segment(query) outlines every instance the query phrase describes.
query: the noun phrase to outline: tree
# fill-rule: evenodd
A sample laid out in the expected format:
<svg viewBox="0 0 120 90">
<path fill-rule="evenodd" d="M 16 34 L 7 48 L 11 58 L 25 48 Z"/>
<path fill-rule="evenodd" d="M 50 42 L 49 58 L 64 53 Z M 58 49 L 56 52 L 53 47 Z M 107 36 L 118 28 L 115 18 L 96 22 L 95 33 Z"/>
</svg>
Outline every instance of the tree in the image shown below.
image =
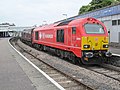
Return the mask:
<svg viewBox="0 0 120 90">
<path fill-rule="evenodd" d="M 81 14 L 87 12 L 89 8 L 88 4 L 87 6 L 82 6 L 82 9 L 81 7 L 79 13 Z"/>
<path fill-rule="evenodd" d="M 120 3 L 120 0 L 92 0 L 88 5 L 84 6 L 81 7 L 78 14 L 82 14 L 86 12 L 92 11 L 97 9 L 105 7 L 113 4 Z"/>
<path fill-rule="evenodd" d="M 92 0 L 90 3 L 91 5 L 98 4 L 102 2 L 102 0 Z"/>
</svg>

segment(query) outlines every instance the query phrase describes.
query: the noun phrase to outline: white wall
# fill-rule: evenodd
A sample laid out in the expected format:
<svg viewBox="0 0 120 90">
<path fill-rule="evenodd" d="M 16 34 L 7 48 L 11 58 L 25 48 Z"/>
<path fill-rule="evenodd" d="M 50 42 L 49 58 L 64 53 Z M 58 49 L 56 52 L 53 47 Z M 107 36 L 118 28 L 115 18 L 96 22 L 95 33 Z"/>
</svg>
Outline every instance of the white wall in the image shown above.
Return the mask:
<svg viewBox="0 0 120 90">
<path fill-rule="evenodd" d="M 120 39 L 118 38 L 120 38 L 119 34 L 120 30 L 120 25 L 118 25 L 112 26 L 112 20 L 116 20 L 120 19 L 120 13 L 119 15 L 107 16 L 108 17 L 97 18 L 102 21 L 103 21 L 105 25 L 107 28 L 107 30 L 110 30 L 110 42 L 113 42 L 120 43 Z"/>
</svg>

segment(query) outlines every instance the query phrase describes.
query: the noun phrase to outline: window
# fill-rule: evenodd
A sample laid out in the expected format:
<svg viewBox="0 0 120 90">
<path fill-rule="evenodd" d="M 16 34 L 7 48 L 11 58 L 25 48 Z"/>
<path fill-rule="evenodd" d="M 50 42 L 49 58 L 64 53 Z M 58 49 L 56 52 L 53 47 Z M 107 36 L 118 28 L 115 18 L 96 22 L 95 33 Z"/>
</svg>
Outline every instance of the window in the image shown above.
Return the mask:
<svg viewBox="0 0 120 90">
<path fill-rule="evenodd" d="M 72 27 L 72 34 L 76 34 L 76 27 Z"/>
<path fill-rule="evenodd" d="M 57 42 L 60 42 L 64 43 L 64 30 L 62 29 L 58 30 L 57 31 Z"/>
<path fill-rule="evenodd" d="M 112 25 L 114 25 L 112 26 L 117 25 L 117 20 L 112 20 Z"/>
<path fill-rule="evenodd" d="M 38 40 L 39 39 L 39 35 L 38 32 L 39 31 L 35 32 L 35 40 Z"/>
<path fill-rule="evenodd" d="M 120 19 L 118 19 L 118 25 L 120 25 Z"/>
<path fill-rule="evenodd" d="M 104 34 L 105 33 L 104 30 L 103 26 L 102 26 L 99 24 L 88 24 L 90 23 L 84 25 L 86 33 L 89 34 Z"/>
</svg>

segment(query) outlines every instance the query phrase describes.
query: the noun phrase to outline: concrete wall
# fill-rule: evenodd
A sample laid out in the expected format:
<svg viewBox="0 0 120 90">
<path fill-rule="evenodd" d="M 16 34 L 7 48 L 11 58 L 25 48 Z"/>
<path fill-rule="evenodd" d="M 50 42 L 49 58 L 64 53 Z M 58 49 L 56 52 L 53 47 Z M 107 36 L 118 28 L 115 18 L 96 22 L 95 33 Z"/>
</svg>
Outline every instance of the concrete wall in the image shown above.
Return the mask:
<svg viewBox="0 0 120 90">
<path fill-rule="evenodd" d="M 97 18 L 104 23 L 107 28 L 107 30 L 110 30 L 110 42 L 113 42 L 120 43 L 120 25 L 118 25 L 118 24 L 113 26 L 112 24 L 112 20 L 116 20 L 120 19 L 120 14 L 118 15 L 108 16 L 100 18 Z M 118 23 L 118 22 L 117 21 L 117 23 Z"/>
</svg>

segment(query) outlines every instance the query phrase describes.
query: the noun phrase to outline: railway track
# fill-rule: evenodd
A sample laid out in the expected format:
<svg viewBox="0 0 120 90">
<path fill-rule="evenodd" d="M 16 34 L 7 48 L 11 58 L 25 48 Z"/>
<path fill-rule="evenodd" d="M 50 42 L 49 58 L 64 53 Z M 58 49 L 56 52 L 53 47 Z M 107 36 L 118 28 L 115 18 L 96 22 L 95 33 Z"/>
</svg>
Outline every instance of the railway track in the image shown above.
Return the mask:
<svg viewBox="0 0 120 90">
<path fill-rule="evenodd" d="M 120 56 L 113 54 L 111 58 L 106 61 L 105 63 L 113 66 L 120 67 Z"/>
<path fill-rule="evenodd" d="M 38 56 L 36 52 L 36 54 L 31 54 L 29 50 L 26 50 L 26 48 L 23 49 L 22 47 L 18 45 L 16 40 L 12 42 L 14 47 L 15 47 L 21 51 L 23 55 L 25 55 L 27 57 L 32 57 L 30 58 L 29 59 L 42 70 L 55 80 L 57 82 L 67 90 L 90 90 L 98 88 L 98 86 L 94 87 L 94 86 L 92 87 L 84 83 L 81 83 L 81 79 L 77 79 L 76 76 L 74 77 L 59 70 L 58 70 L 52 66 L 45 62 L 44 63 L 42 59 L 41 61 L 39 58 L 36 57 Z M 120 71 L 119 67 L 116 67 L 112 65 L 104 64 L 100 66 L 80 66 L 89 70 L 105 76 L 106 77 L 110 78 L 120 83 Z M 112 90 L 118 90 L 116 89 L 109 89 Z M 100 90 L 102 89 L 97 89 Z"/>
<path fill-rule="evenodd" d="M 84 67 L 87 69 L 88 69 L 97 73 L 101 74 L 105 76 L 113 79 L 119 82 L 120 82 L 120 68 L 115 66 L 106 64 L 101 64 L 103 65 L 90 66 L 86 66 L 88 67 L 84 66 L 82 67 Z"/>
<path fill-rule="evenodd" d="M 16 48 L 25 56 L 38 67 L 40 68 L 38 69 L 40 69 L 46 73 L 46 74 L 52 78 L 66 90 L 92 90 L 94 89 L 90 87 L 88 86 L 87 86 L 79 81 L 73 77 L 71 77 L 71 76 L 64 73 L 58 70 L 52 66 L 47 63 L 43 62 L 42 60 L 38 58 L 34 55 L 33 55 L 21 47 L 17 44 L 17 40 L 15 39 L 16 40 L 11 40 L 11 44 Z M 28 58 L 29 57 L 31 58 Z"/>
</svg>

